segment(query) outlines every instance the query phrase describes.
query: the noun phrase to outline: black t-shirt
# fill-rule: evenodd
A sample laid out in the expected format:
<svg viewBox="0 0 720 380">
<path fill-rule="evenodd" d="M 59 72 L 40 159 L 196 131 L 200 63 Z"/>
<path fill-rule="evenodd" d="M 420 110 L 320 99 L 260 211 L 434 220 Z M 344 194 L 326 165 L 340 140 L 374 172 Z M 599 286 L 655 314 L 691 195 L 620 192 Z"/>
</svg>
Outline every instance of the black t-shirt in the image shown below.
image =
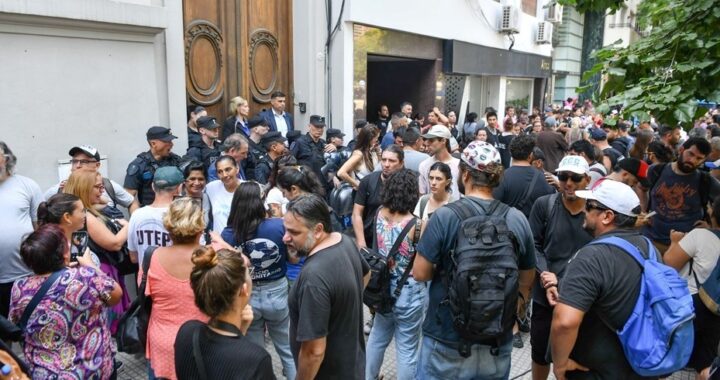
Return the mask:
<svg viewBox="0 0 720 380">
<path fill-rule="evenodd" d="M 579 250 L 570 260 L 559 288 L 560 302 L 586 313 L 578 333 L 577 340 L 570 356 L 573 360 L 591 369 L 586 373 L 576 371 L 571 378 L 634 379 L 642 378 L 633 371 L 625 356 L 620 342 L 614 330 L 621 329 L 631 314 L 640 292 L 642 269 L 635 259 L 620 248 L 608 245 L 587 245 Z M 639 248 L 643 255 L 647 257 L 648 245 L 638 232 L 623 230 L 614 230 L 597 238 L 615 236 L 625 239 Z"/>
<path fill-rule="evenodd" d="M 505 169 L 509 168 L 511 163 L 511 156 L 509 146 L 515 136 L 516 135 L 510 134 L 500 134 L 497 138 L 497 142 L 496 147 L 501 157 L 502 164 Z"/>
<path fill-rule="evenodd" d="M 290 344 L 293 355 L 297 364 L 302 342 L 326 337 L 325 357 L 315 378 L 322 379 L 363 379 L 365 372 L 365 343 L 363 329 L 363 276 L 370 270 L 352 240 L 343 234 L 340 243 L 321 250 L 306 258 L 303 268 L 290 292 L 289 299 L 290 327 Z"/>
<path fill-rule="evenodd" d="M 374 217 L 382 203 L 382 199 L 381 195 L 383 187 L 383 182 L 381 176 L 383 172 L 375 171 L 364 177 L 360 182 L 355 196 L 354 203 L 365 207 L 362 217 L 364 228 L 364 233 L 366 246 L 371 247 L 372 241 L 374 235 L 373 226 Z"/>
<path fill-rule="evenodd" d="M 498 200 L 510 206 L 518 208 L 528 218 L 532 207 L 536 199 L 544 195 L 554 193 L 554 189 L 546 182 L 543 172 L 533 167 L 527 166 L 512 166 L 505 171 L 501 182 L 493 191 L 493 198 Z M 528 189 L 534 177 L 536 180 L 532 189 Z"/>
<path fill-rule="evenodd" d="M 539 272 L 548 271 L 555 273 L 559 280 L 563 276 L 569 259 L 581 248 L 592 240 L 592 236 L 582 228 L 585 217 L 584 211 L 573 216 L 564 205 L 560 194 L 541 196 L 535 201 L 530 214 L 529 221 L 535 244 L 537 268 Z M 539 276 L 536 276 L 535 283 L 533 287 L 533 300 L 544 305 L 548 305 L 545 289 L 539 284 Z"/>
<path fill-rule="evenodd" d="M 208 379 L 235 379 L 239 380 L 270 379 L 276 379 L 273 370 L 271 357 L 265 349 L 256 345 L 242 336 L 238 337 L 232 337 L 219 334 L 209 328 L 206 324 L 196 320 L 190 320 L 182 325 L 176 337 L 174 348 L 175 352 L 175 369 L 178 380 L 189 379 L 195 380 L 200 378 L 193 351 L 193 333 L 199 329 L 199 346 Z"/>
</svg>

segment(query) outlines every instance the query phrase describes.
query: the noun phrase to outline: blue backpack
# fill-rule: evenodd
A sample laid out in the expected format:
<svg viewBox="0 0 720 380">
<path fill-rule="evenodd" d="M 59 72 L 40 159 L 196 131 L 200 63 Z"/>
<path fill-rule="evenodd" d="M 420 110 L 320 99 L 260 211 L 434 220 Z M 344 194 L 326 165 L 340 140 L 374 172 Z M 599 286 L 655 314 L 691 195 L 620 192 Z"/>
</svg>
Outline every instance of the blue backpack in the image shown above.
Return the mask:
<svg viewBox="0 0 720 380">
<path fill-rule="evenodd" d="M 646 237 L 649 248 L 649 258 L 645 258 L 637 247 L 625 240 L 617 237 L 607 237 L 588 243 L 613 245 L 625 251 L 637 261 L 643 269 L 640 293 L 632 313 L 621 330 L 617 332 L 626 357 L 635 372 L 642 376 L 661 376 L 668 375 L 685 367 L 688 362 L 694 346 L 694 331 L 692 321 L 695 317 L 692 297 L 689 292 L 686 281 L 672 268 L 658 261 L 656 249 Z"/>
</svg>

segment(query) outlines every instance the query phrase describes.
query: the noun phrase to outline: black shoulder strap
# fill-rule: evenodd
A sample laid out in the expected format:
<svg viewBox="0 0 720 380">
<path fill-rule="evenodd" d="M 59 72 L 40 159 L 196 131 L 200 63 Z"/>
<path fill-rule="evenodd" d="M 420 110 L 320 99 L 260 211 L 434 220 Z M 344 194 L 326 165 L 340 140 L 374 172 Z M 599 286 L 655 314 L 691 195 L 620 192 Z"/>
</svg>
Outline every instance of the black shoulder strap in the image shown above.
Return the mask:
<svg viewBox="0 0 720 380">
<path fill-rule="evenodd" d="M 106 191 L 116 207 L 120 204 L 118 202 L 117 200 L 115 190 L 113 185 L 111 181 L 107 178 L 103 177 L 103 184 L 106 190 Z"/>
<path fill-rule="evenodd" d="M 701 200 L 703 215 L 707 215 L 707 205 L 710 200 L 710 196 L 711 178 L 709 173 L 705 171 L 699 171 L 700 175 L 700 182 L 699 193 Z"/>
<path fill-rule="evenodd" d="M 389 253 L 388 252 L 388 257 L 396 255 L 399 250 L 399 248 L 402 243 L 404 239 L 412 228 L 416 225 L 417 219 L 416 217 L 413 217 L 411 221 L 409 221 L 401 232 L 396 239 Z"/>
<path fill-rule="evenodd" d="M 156 246 L 149 246 L 146 250 L 143 256 L 142 267 L 143 272 L 140 286 L 138 289 L 138 297 L 145 298 L 145 292 L 149 268 L 153 254 L 158 247 Z"/>
<path fill-rule="evenodd" d="M 416 255 L 416 251 L 415 246 L 419 238 L 420 232 L 420 228 L 422 223 L 421 219 L 414 218 L 415 224 L 414 223 L 415 229 L 411 245 L 411 257 L 409 262 L 399 281 L 393 294 L 396 299 L 400 296 L 401 291 L 408 279 L 413 266 Z M 409 222 L 408 225 L 412 225 L 412 222 Z"/>
<path fill-rule="evenodd" d="M 58 279 L 65 271 L 67 269 L 64 268 L 52 273 L 43 283 L 39 290 L 33 297 L 25 309 L 18 324 L 21 330 L 24 332 L 28 321 L 33 312 L 36 308 L 41 300 L 47 293 L 49 289 Z"/>
<path fill-rule="evenodd" d="M 199 376 L 201 380 L 207 380 L 207 374 L 199 344 L 199 339 L 200 327 L 193 332 L 192 342 L 193 346 L 193 354 L 196 366 L 197 367 Z"/>
<path fill-rule="evenodd" d="M 520 202 L 515 206 L 517 209 L 522 211 L 527 204 L 530 200 L 530 195 L 533 190 L 536 183 L 538 179 L 541 175 L 544 179 L 544 174 L 537 170 L 533 169 L 533 177 L 529 185 L 524 192 Z"/>
</svg>

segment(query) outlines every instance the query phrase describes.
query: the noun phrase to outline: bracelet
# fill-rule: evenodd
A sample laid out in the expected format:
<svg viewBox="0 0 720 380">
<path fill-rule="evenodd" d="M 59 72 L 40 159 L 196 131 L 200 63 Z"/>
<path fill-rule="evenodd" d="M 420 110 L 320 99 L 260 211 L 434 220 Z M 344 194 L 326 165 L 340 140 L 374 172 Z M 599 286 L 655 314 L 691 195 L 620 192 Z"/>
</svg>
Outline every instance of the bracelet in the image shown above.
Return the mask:
<svg viewBox="0 0 720 380">
<path fill-rule="evenodd" d="M 545 290 L 549 289 L 553 287 L 557 287 L 557 284 L 552 284 L 548 286 L 543 289 L 547 289 Z"/>
</svg>

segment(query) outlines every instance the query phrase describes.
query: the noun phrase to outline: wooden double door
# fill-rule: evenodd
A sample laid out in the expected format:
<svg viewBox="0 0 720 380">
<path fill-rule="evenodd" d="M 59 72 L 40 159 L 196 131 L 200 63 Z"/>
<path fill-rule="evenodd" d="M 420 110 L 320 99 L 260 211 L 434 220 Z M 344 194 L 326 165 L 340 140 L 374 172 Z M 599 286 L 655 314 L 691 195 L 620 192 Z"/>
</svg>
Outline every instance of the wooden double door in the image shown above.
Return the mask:
<svg viewBox="0 0 720 380">
<path fill-rule="evenodd" d="M 288 0 L 183 0 L 184 33 L 187 105 L 201 105 L 207 108 L 209 115 L 217 118 L 220 123 L 234 111 L 229 109 L 229 100 L 239 95 L 249 101 L 251 117 L 262 109 L 271 107 L 269 103 L 272 92 L 281 91 L 286 94 L 287 111 L 292 113 L 292 2 Z"/>
</svg>

